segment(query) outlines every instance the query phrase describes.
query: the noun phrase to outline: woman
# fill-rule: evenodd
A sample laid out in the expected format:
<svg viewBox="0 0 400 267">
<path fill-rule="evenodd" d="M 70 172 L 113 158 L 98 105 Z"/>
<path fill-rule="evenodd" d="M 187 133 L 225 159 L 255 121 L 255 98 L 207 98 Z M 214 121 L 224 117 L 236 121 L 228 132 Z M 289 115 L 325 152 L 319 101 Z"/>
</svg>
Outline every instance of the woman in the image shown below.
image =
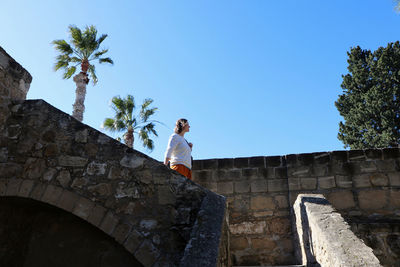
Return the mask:
<svg viewBox="0 0 400 267">
<path fill-rule="evenodd" d="M 170 168 L 178 172 L 186 177 L 191 180 L 192 179 L 191 162 L 191 152 L 193 147 L 192 143 L 188 143 L 184 137 L 185 133 L 189 132 L 190 126 L 186 119 L 179 119 L 176 123 L 174 131 L 175 133 L 170 136 L 168 143 L 167 149 L 165 153 L 165 157 L 164 164 L 168 166 L 168 163 L 170 163 Z"/>
</svg>

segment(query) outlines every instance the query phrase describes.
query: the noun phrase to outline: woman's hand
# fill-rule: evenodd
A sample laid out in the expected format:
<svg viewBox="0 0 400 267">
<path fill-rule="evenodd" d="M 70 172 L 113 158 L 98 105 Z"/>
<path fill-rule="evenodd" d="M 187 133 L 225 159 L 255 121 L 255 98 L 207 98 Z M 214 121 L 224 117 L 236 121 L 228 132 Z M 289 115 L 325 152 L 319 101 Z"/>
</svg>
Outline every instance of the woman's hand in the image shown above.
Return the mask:
<svg viewBox="0 0 400 267">
<path fill-rule="evenodd" d="M 189 147 L 192 149 L 193 148 L 193 144 L 192 143 L 188 143 Z"/>
</svg>

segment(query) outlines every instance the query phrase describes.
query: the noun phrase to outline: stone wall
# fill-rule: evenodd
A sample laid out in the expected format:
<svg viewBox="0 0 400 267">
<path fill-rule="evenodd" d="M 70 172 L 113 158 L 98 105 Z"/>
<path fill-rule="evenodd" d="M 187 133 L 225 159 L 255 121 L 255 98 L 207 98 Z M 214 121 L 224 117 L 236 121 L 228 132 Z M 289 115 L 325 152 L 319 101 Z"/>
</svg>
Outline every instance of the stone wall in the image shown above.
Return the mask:
<svg viewBox="0 0 400 267">
<path fill-rule="evenodd" d="M 5 110 L 0 131 L 0 197 L 11 197 L 26 198 L 49 204 L 70 213 L 103 232 L 132 255 L 137 262 L 144 266 L 187 266 L 183 263 L 192 255 L 197 255 L 192 261 L 193 266 L 227 266 L 229 258 L 223 245 L 228 243 L 227 234 L 222 232 L 226 214 L 225 198 L 203 188 L 142 153 L 129 148 L 123 144 L 78 121 L 42 100 L 24 100 L 30 75 L 11 58 L 4 51 L 0 49 L 0 107 Z M 0 240 L 5 232 L 0 230 Z"/>
<path fill-rule="evenodd" d="M 230 245 L 234 265 L 256 265 L 291 264 L 295 263 L 291 213 L 291 208 L 298 195 L 302 193 L 316 193 L 323 194 L 332 205 L 347 220 L 356 217 L 370 218 L 376 216 L 392 220 L 400 215 L 400 155 L 398 147 L 383 149 L 339 151 L 280 156 L 221 159 L 198 160 L 194 162 L 193 180 L 215 192 L 227 196 L 229 207 L 229 216 L 231 240 Z"/>
<path fill-rule="evenodd" d="M 328 201 L 322 195 L 316 194 L 300 194 L 297 198 L 293 207 L 296 221 L 296 238 L 300 247 L 298 255 L 301 263 L 305 266 L 319 266 L 323 267 L 336 266 L 340 266 L 344 267 L 349 266 L 381 266 L 379 261 L 373 253 L 371 248 L 367 246 L 350 230 L 350 226 L 346 223 L 341 215 L 335 211 Z"/>
</svg>

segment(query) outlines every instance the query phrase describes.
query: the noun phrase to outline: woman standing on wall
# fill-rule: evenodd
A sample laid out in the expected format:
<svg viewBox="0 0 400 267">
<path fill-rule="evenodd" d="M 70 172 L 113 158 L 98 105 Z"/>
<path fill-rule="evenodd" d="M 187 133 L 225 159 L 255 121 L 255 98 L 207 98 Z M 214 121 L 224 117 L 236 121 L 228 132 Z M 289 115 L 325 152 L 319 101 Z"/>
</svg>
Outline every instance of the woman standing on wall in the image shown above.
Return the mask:
<svg viewBox="0 0 400 267">
<path fill-rule="evenodd" d="M 192 143 L 188 143 L 184 137 L 185 133 L 189 132 L 190 126 L 187 120 L 182 118 L 182 119 L 177 120 L 174 131 L 175 133 L 170 136 L 165 154 L 164 164 L 168 166 L 168 163 L 170 163 L 170 168 L 178 172 L 186 177 L 191 180 L 192 171 L 191 170 L 192 166 L 191 161 L 191 153 L 193 145 Z"/>
</svg>

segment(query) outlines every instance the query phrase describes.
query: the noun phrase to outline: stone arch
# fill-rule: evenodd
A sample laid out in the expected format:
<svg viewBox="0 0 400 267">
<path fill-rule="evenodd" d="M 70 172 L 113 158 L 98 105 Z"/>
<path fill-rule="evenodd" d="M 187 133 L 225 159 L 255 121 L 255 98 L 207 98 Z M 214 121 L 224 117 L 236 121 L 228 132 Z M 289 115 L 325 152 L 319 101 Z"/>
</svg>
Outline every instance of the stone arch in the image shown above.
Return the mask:
<svg viewBox="0 0 400 267">
<path fill-rule="evenodd" d="M 31 199 L 46 203 L 71 213 L 102 231 L 114 239 L 133 255 L 143 241 L 142 237 L 133 227 L 129 227 L 129 222 L 125 221 L 111 210 L 87 198 L 76 193 L 58 186 L 27 179 L 12 178 L 8 179 L 0 179 L 0 197 L 19 197 Z"/>
</svg>

